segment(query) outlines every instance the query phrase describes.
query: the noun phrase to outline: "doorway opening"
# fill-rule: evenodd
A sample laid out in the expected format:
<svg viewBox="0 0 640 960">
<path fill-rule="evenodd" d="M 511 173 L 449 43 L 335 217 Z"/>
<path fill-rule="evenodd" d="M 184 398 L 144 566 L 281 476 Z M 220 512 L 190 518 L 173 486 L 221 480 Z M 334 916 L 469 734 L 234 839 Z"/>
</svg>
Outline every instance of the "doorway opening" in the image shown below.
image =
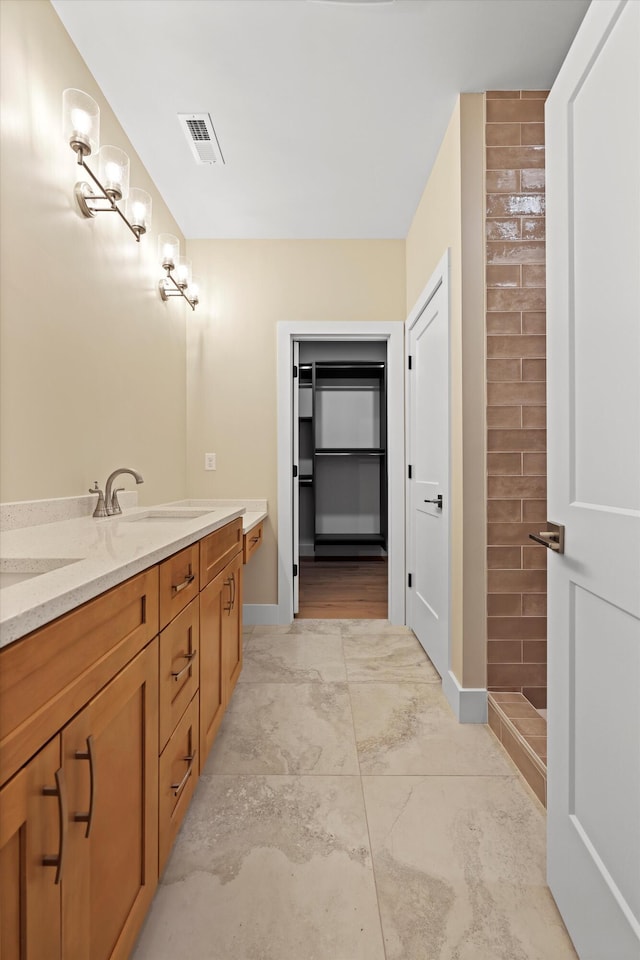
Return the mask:
<svg viewBox="0 0 640 960">
<path fill-rule="evenodd" d="M 294 615 L 298 618 L 388 619 L 387 511 L 387 345 L 385 341 L 325 341 L 296 342 L 294 353 L 298 361 L 294 366 L 294 426 L 294 524 L 297 515 L 298 584 L 294 594 Z"/>
<path fill-rule="evenodd" d="M 298 608 L 301 567 L 313 567 L 318 584 L 315 588 L 307 577 L 312 593 L 327 598 L 332 588 L 327 577 L 346 589 L 347 577 L 341 574 L 341 567 L 349 558 L 356 561 L 351 568 L 361 615 L 377 619 L 380 608 L 371 599 L 386 574 L 386 619 L 397 625 L 405 623 L 405 523 L 404 506 L 405 484 L 404 429 L 404 323 L 370 322 L 280 322 L 278 332 L 278 623 L 291 623 Z M 362 448 L 349 451 L 346 437 L 338 435 L 317 460 L 321 474 L 329 475 L 331 468 L 345 473 L 359 463 L 354 472 L 358 483 L 341 487 L 359 490 L 368 508 L 356 529 L 346 529 L 347 501 L 317 524 L 310 557 L 308 550 L 311 539 L 303 526 L 301 551 L 300 546 L 300 509 L 300 477 L 308 478 L 308 447 L 300 462 L 298 410 L 298 389 L 294 389 L 293 368 L 301 366 L 300 353 L 309 341 L 327 347 L 331 354 L 307 361 L 337 365 L 336 350 L 348 343 L 359 351 L 359 358 L 345 357 L 342 363 L 384 364 L 384 402 L 375 401 L 383 412 L 385 436 L 384 466 L 382 470 L 380 434 L 361 435 L 353 445 Z M 345 406 L 339 369 L 325 392 L 325 408 L 335 414 L 332 405 L 344 411 Z M 371 391 L 355 389 L 346 405 L 349 410 L 373 402 Z M 342 536 L 358 534 L 370 542 L 360 544 L 357 555 L 353 555 L 353 544 L 336 542 Z M 333 417 L 333 428 L 343 430 L 345 418 Z M 367 569 L 376 583 L 364 583 Z M 325 543 L 316 542 L 316 535 L 325 535 Z M 330 526 L 337 517 L 342 525 Z M 381 430 L 377 422 L 368 429 Z M 385 601 L 383 584 L 380 603 Z M 327 611 L 316 616 L 332 616 Z M 346 619 L 356 615 L 343 613 Z"/>
</svg>

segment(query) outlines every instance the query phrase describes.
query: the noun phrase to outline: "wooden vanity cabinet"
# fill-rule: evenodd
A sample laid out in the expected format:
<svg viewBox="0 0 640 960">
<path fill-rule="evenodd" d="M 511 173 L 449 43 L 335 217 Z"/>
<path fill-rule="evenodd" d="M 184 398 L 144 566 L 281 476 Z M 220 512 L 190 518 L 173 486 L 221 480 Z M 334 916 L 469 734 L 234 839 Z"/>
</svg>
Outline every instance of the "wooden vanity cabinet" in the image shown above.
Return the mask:
<svg viewBox="0 0 640 960">
<path fill-rule="evenodd" d="M 0 651 L 0 960 L 125 960 L 130 956 L 165 863 L 242 667 L 242 522 L 238 519 Z"/>
<path fill-rule="evenodd" d="M 62 929 L 63 959 L 127 960 L 157 886 L 158 840 L 158 652 L 156 639 L 119 673 L 62 732 L 62 759 L 67 785 L 69 809 L 66 859 L 62 879 Z"/>
<path fill-rule="evenodd" d="M 245 565 L 249 561 L 257 549 L 261 546 L 263 538 L 263 522 L 261 521 L 249 530 L 243 537 L 243 560 Z"/>
<path fill-rule="evenodd" d="M 224 573 L 225 603 L 223 603 L 221 626 L 221 650 L 222 672 L 223 698 L 225 709 L 229 702 L 242 668 L 243 657 L 242 636 L 242 576 L 243 558 L 239 553 L 225 568 Z"/>
<path fill-rule="evenodd" d="M 190 702 L 199 690 L 200 680 L 200 614 L 197 597 L 170 623 L 160 633 L 159 724 L 160 737 L 159 750 L 163 750 Z"/>
<path fill-rule="evenodd" d="M 158 796 L 158 874 L 162 873 L 172 845 L 190 802 L 199 774 L 199 729 L 200 639 L 199 575 L 200 543 L 196 543 L 160 563 L 160 641 Z"/>
<path fill-rule="evenodd" d="M 199 749 L 199 696 L 196 692 L 175 728 L 160 757 L 159 764 L 159 875 L 163 871 L 176 835 L 187 811 L 198 780 L 200 764 Z"/>
<path fill-rule="evenodd" d="M 0 957 L 4 960 L 73 960 L 80 958 L 123 960 L 128 958 L 157 885 L 157 640 L 146 647 L 1 789 L 0 796 Z"/>
<path fill-rule="evenodd" d="M 200 583 L 199 568 L 199 544 L 195 543 L 170 557 L 159 565 L 160 581 L 160 625 L 161 629 L 167 624 L 198 595 Z"/>
<path fill-rule="evenodd" d="M 201 540 L 200 645 L 200 762 L 202 770 L 218 730 L 242 665 L 242 522 L 238 519 Z"/>
<path fill-rule="evenodd" d="M 60 765 L 60 737 L 55 737 L 21 770 L 0 791 L 0 958 L 8 960 L 61 960 L 61 885 L 55 882 L 57 867 L 42 863 L 45 857 L 55 860 L 62 854 L 64 865 L 66 829 L 64 780 Z"/>
</svg>

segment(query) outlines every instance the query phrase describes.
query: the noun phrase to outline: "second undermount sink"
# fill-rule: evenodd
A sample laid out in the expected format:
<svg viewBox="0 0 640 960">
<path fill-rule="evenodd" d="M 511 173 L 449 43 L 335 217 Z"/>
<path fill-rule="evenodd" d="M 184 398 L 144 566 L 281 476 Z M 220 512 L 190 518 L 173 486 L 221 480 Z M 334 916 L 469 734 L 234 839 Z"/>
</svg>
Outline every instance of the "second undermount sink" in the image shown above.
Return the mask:
<svg viewBox="0 0 640 960">
<path fill-rule="evenodd" d="M 171 508 L 165 509 L 154 509 L 143 512 L 134 516 L 123 518 L 130 522 L 158 522 L 183 521 L 197 518 L 217 512 L 214 510 L 207 509 Z"/>
<path fill-rule="evenodd" d="M 0 558 L 0 590 L 18 583 L 35 578 L 79 561 L 84 558 Z"/>
</svg>

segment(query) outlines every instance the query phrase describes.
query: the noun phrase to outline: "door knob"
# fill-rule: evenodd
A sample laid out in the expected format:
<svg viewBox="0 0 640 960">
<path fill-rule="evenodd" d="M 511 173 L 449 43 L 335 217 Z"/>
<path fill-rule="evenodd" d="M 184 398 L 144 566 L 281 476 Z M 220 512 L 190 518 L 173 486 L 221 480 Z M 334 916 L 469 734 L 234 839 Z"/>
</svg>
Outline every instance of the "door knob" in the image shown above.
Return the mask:
<svg viewBox="0 0 640 960">
<path fill-rule="evenodd" d="M 443 509 L 443 495 L 439 494 L 435 499 L 427 499 L 423 501 L 426 503 L 435 503 L 438 509 Z"/>
</svg>

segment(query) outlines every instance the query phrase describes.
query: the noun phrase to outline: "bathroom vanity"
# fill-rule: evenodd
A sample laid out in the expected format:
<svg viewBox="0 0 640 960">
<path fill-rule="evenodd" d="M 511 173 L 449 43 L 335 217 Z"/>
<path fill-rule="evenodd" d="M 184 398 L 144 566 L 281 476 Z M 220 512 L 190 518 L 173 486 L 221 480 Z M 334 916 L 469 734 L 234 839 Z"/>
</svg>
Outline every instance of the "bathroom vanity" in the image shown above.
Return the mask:
<svg viewBox="0 0 640 960">
<path fill-rule="evenodd" d="M 3 536 L 3 558 L 13 548 L 12 561 L 42 560 L 84 557 L 2 590 L 2 633 L 0 661 L 0 914 L 3 958 L 28 956 L 31 960 L 128 958 L 242 667 L 242 566 L 261 542 L 264 511 L 253 511 L 248 522 L 242 506 L 216 507 L 194 501 L 157 508 L 126 511 L 121 517 L 96 521 L 89 517 L 12 531 Z"/>
</svg>

